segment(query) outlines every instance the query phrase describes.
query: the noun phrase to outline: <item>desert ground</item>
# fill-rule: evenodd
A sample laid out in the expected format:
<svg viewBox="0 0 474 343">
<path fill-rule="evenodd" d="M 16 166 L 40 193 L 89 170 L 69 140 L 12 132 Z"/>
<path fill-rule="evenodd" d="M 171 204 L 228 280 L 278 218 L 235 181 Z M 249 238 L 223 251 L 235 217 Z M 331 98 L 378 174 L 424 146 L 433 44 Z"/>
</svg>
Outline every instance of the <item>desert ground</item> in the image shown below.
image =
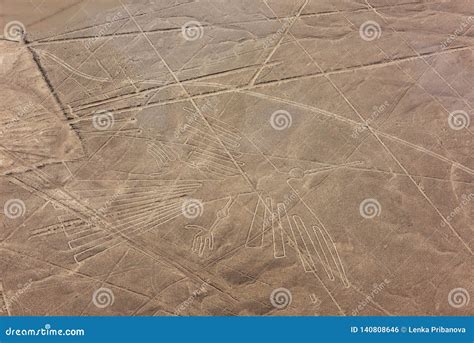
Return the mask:
<svg viewBox="0 0 474 343">
<path fill-rule="evenodd" d="M 0 0 L 0 316 L 45 315 L 221 316 L 264 315 L 309 316 L 474 315 L 474 167 L 473 113 L 474 99 L 474 2 L 470 0 L 168 0 L 142 1 L 118 0 Z"/>
</svg>

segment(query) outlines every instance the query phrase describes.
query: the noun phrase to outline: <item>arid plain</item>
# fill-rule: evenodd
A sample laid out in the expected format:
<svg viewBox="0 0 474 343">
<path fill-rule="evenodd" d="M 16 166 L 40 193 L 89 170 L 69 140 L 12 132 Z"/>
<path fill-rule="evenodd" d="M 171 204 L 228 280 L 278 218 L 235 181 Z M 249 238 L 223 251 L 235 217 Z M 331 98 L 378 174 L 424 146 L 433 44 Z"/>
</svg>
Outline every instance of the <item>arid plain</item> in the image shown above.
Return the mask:
<svg viewBox="0 0 474 343">
<path fill-rule="evenodd" d="M 474 2 L 467 0 L 287 0 L 115 1 L 0 0 L 0 283 L 0 315 L 336 315 L 474 315 L 474 273 L 474 143 L 473 139 L 474 71 Z"/>
</svg>

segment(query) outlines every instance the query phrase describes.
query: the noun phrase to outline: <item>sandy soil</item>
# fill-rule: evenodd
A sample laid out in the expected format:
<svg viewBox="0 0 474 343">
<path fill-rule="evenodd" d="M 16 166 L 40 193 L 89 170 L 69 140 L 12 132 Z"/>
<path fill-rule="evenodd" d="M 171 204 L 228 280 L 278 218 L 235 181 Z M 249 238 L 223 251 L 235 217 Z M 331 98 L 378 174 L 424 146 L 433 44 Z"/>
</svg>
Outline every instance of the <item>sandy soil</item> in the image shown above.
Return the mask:
<svg viewBox="0 0 474 343">
<path fill-rule="evenodd" d="M 474 71 L 474 3 L 469 0 L 305 0 L 115 1 L 0 0 L 0 232 L 0 315 L 474 315 L 474 274 L 474 143 L 473 139 Z"/>
</svg>

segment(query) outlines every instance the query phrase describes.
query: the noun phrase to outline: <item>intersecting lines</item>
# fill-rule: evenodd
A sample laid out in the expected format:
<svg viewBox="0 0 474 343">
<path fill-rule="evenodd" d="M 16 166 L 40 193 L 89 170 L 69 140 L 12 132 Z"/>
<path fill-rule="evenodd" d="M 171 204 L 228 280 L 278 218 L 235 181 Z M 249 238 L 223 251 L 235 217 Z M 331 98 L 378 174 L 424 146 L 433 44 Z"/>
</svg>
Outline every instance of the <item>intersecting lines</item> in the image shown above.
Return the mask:
<svg viewBox="0 0 474 343">
<path fill-rule="evenodd" d="M 153 142 L 147 146 L 147 151 L 153 158 L 159 171 L 163 171 L 170 167 L 171 163 L 177 160 L 176 154 L 171 147 L 169 147 L 166 143 L 158 142 Z"/>
<path fill-rule="evenodd" d="M 67 63 L 63 60 L 53 54 L 48 52 L 49 51 L 39 49 L 35 49 L 35 52 L 39 54 L 40 56 L 49 58 L 72 73 L 83 78 L 94 81 L 101 82 L 111 82 L 113 81 L 109 78 L 103 78 L 90 75 L 79 70 L 73 67 Z"/>
<path fill-rule="evenodd" d="M 272 241 L 273 251 L 273 256 L 277 259 L 287 257 L 287 246 L 295 250 L 300 261 L 301 265 L 306 273 L 315 273 L 321 270 L 325 272 L 329 280 L 335 281 L 334 270 L 336 270 L 345 287 L 349 287 L 349 283 L 335 245 L 331 237 L 324 227 L 309 219 L 303 219 L 300 215 L 288 213 L 288 209 L 295 207 L 296 194 L 293 199 L 277 203 L 270 197 L 263 196 L 258 198 L 250 225 L 248 231 L 245 246 L 248 248 L 263 248 L 265 237 Z"/>
<path fill-rule="evenodd" d="M 107 269 L 107 261 L 125 250 L 119 261 L 131 259 L 128 251 L 135 251 L 142 257 L 165 262 L 197 283 L 205 280 L 240 307 L 230 314 L 250 313 L 250 302 L 268 311 L 267 299 L 259 301 L 263 286 L 290 287 L 296 301 L 300 291 L 320 295 L 328 314 L 349 312 L 354 298 L 367 297 L 368 290 L 360 288 L 382 274 L 399 271 L 391 265 L 407 257 L 401 233 L 428 236 L 439 230 L 445 238 L 463 225 L 451 248 L 471 248 L 466 236 L 470 222 L 463 213 L 454 220 L 444 215 L 456 208 L 459 192 L 472 189 L 474 172 L 468 152 L 473 131 L 452 132 L 440 123 L 453 105 L 471 111 L 469 92 L 458 88 L 457 78 L 466 77 L 453 62 L 470 65 L 471 48 L 469 38 L 443 51 L 427 45 L 449 31 L 431 31 L 416 31 L 439 14 L 435 3 L 409 3 L 372 6 L 370 0 L 352 4 L 298 0 L 293 2 L 263 1 L 227 4 L 212 0 L 180 4 L 117 2 L 87 18 L 81 11 L 64 33 L 40 35 L 47 38 L 25 41 L 20 48 L 37 55 L 37 66 L 51 80 L 49 96 L 23 121 L 12 118 L 0 118 L 0 125 L 9 127 L 0 136 L 0 157 L 8 159 L 5 179 L 34 195 L 28 203 L 44 202 L 1 243 L 7 246 L 27 229 L 29 246 L 50 249 L 51 261 L 62 254 L 58 245 L 78 262 L 77 268 L 104 268 L 105 286 L 117 266 Z M 360 21 L 368 19 L 384 20 L 382 39 L 364 43 L 358 35 Z M 361 196 L 379 198 L 383 215 L 371 221 L 361 217 L 357 211 Z M 369 303 L 388 315 L 421 299 L 397 300 L 396 311 L 386 299 L 396 295 L 391 290 Z M 198 200 L 205 204 L 205 213 L 194 221 L 181 218 L 185 200 Z M 273 130 L 268 119 L 273 112 L 285 110 L 294 117 L 289 130 Z M 202 39 L 188 41 L 180 25 L 187 21 L 202 21 Z M 396 104 L 376 120 L 368 119 L 367 109 L 388 99 Z M 111 127 L 98 129 L 91 125 L 95 114 L 105 111 L 115 120 Z M 173 282 L 168 290 L 144 301 L 144 306 L 177 293 Z M 221 267 L 229 264 L 244 275 L 256 275 L 246 282 Z M 201 313 L 210 313 L 209 307 L 217 306 L 211 297 L 201 304 Z M 433 256 L 437 263 L 445 263 L 445 250 L 437 249 Z M 85 149 L 82 161 L 67 151 L 76 147 Z M 422 282 L 417 276 L 398 275 L 400 282 Z M 56 139 L 71 134 L 75 132 L 81 141 Z M 61 103 L 48 112 L 48 97 Z M 456 6 L 446 16 L 462 17 Z M 67 300 L 47 312 L 70 305 Z M 451 66 L 438 70 L 440 60 Z M 88 306 L 80 307 L 79 314 L 86 314 Z M 266 256 L 262 261 L 253 261 L 253 256 Z M 112 13 L 119 16 L 111 20 L 104 15 Z M 212 98 L 211 108 L 201 105 Z M 43 24 L 56 23 L 47 16 Z M 359 127 L 361 136 L 350 136 Z M 60 118 L 56 123 L 46 112 Z M 443 199 L 443 190 L 453 193 Z M 27 87 L 27 77 L 19 88 Z M 463 280 L 449 277 L 450 282 Z"/>
<path fill-rule="evenodd" d="M 240 171 L 235 165 L 243 166 L 243 162 L 236 162 L 234 161 L 243 155 L 238 150 L 240 143 L 241 137 L 237 131 L 230 126 L 216 119 L 208 118 L 208 122 L 212 127 L 215 133 L 211 134 L 206 126 L 200 120 L 196 120 L 184 125 L 183 129 L 187 136 L 185 141 L 186 161 L 192 166 L 197 168 L 203 172 L 222 178 L 232 176 L 239 175 Z M 230 154 L 234 157 L 232 159 L 222 147 L 222 143 Z"/>
<path fill-rule="evenodd" d="M 76 261 L 80 262 L 123 242 L 122 236 L 130 238 L 143 234 L 163 224 L 176 218 L 182 214 L 183 198 L 192 194 L 203 185 L 198 182 L 190 182 L 170 181 L 168 182 L 154 182 L 150 184 L 128 184 L 117 191 L 104 189 L 84 189 L 76 191 L 80 197 L 91 202 L 96 198 L 101 198 L 106 200 L 96 213 L 87 219 L 79 218 L 71 214 L 62 215 L 58 217 L 59 223 L 45 227 L 39 228 L 31 232 L 30 238 L 51 234 L 63 231 L 68 239 L 69 247 L 73 250 Z M 103 229 L 104 222 L 109 230 Z M 105 197 L 104 193 L 110 195 Z"/>
<path fill-rule="evenodd" d="M 7 149 L 19 155 L 21 158 L 30 163 L 34 163 L 54 155 L 53 146 L 57 136 L 57 127 L 54 127 L 56 123 L 52 117 L 47 112 L 39 113 L 35 115 L 24 117 L 20 120 L 15 118 L 5 123 L 6 130 L 2 134 L 1 144 Z M 35 127 L 30 124 L 30 120 L 35 121 Z"/>
<path fill-rule="evenodd" d="M 83 152 L 81 145 L 76 134 L 62 119 L 62 114 L 59 113 L 59 106 L 53 101 L 45 101 L 42 97 L 49 98 L 47 84 L 41 71 L 37 70 L 34 60 L 28 51 L 7 42 L 0 42 L 3 60 L 0 72 L 0 84 L 4 87 L 0 109 L 2 116 L 0 120 L 0 168 L 3 173 L 28 169 L 38 165 L 81 157 Z M 22 65 L 21 69 L 15 73 L 16 77 L 12 79 L 12 73 L 17 65 Z M 16 158 L 20 158 L 24 161 L 21 168 L 16 162 Z M 37 87 L 39 91 L 30 93 L 28 87 Z M 32 83 L 26 87 L 25 83 Z"/>
</svg>

